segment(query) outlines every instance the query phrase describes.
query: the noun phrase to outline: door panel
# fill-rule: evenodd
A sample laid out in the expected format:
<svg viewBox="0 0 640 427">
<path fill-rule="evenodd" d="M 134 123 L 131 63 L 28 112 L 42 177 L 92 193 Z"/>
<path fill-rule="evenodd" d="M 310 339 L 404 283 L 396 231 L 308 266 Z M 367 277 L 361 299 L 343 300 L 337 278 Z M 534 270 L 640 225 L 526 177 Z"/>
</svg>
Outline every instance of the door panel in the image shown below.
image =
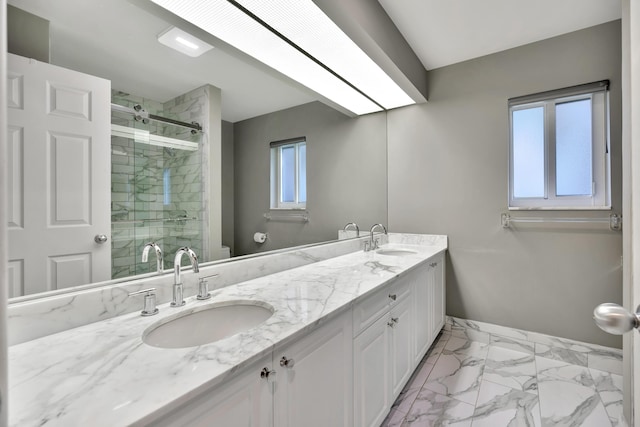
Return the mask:
<svg viewBox="0 0 640 427">
<path fill-rule="evenodd" d="M 111 279 L 111 244 L 97 244 L 93 238 L 98 234 L 110 235 L 110 81 L 10 54 L 8 85 L 9 154 L 11 161 L 9 173 L 9 239 L 11 262 L 22 265 L 22 285 L 14 284 L 11 291 L 29 294 Z"/>
</svg>

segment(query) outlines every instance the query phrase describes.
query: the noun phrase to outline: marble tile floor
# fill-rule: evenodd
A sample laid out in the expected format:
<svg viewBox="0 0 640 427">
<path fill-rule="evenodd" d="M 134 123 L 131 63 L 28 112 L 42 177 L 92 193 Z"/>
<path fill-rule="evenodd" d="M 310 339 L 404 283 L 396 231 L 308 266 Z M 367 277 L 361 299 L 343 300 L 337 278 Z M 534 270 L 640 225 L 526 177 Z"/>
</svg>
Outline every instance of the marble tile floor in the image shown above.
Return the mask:
<svg viewBox="0 0 640 427">
<path fill-rule="evenodd" d="M 576 426 L 611 427 L 626 426 L 622 413 L 622 376 L 527 353 L 457 337 L 443 331 L 434 343 L 393 406 L 382 427 L 438 427 L 442 426 L 471 427 L 568 427 Z"/>
</svg>

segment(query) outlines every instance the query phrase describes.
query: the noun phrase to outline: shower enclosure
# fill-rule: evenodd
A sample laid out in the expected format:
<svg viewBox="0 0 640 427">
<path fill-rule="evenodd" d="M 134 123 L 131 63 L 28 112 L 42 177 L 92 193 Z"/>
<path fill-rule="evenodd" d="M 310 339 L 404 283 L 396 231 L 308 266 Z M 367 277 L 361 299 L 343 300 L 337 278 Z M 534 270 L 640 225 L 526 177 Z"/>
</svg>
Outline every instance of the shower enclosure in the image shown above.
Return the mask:
<svg viewBox="0 0 640 427">
<path fill-rule="evenodd" d="M 181 246 L 189 246 L 201 257 L 206 243 L 203 241 L 205 212 L 203 200 L 203 152 L 200 148 L 203 135 L 198 124 L 191 126 L 193 117 L 197 116 L 197 96 L 184 95 L 168 102 L 162 103 L 115 91 L 112 94 L 111 180 L 112 258 L 112 278 L 119 278 L 146 273 L 156 269 L 155 258 L 146 263 L 141 262 L 142 249 L 146 243 L 155 242 L 160 245 L 165 255 L 164 269 L 173 268 L 173 255 Z"/>
</svg>

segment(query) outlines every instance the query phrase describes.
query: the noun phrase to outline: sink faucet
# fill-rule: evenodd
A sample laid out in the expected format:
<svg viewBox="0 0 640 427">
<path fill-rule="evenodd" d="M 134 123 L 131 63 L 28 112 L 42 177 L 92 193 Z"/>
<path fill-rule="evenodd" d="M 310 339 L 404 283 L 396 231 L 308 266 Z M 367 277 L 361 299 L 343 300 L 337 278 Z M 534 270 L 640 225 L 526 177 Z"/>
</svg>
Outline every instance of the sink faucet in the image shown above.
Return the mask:
<svg viewBox="0 0 640 427">
<path fill-rule="evenodd" d="M 145 245 L 143 249 L 142 258 L 142 262 L 148 262 L 148 257 L 150 249 L 154 249 L 156 256 L 157 264 L 156 268 L 157 274 L 163 274 L 163 256 L 162 251 L 159 245 L 154 242 L 150 242 Z"/>
<path fill-rule="evenodd" d="M 343 229 L 345 231 L 347 231 L 349 227 L 354 227 L 356 231 L 356 237 L 359 237 L 359 229 L 358 225 L 354 222 L 350 222 L 346 224 Z"/>
<path fill-rule="evenodd" d="M 174 260 L 174 276 L 173 299 L 170 305 L 172 307 L 179 307 L 185 304 L 183 297 L 183 286 L 181 278 L 181 261 L 184 254 L 188 255 L 192 265 L 194 273 L 198 273 L 199 271 L 197 255 L 193 250 L 188 247 L 181 247 L 176 253 Z"/>
<path fill-rule="evenodd" d="M 364 249 L 365 252 L 372 250 L 374 250 L 378 248 L 379 240 L 373 238 L 373 234 L 376 228 L 381 228 L 384 233 L 384 234 L 388 234 L 386 229 L 383 225 L 378 223 L 373 225 L 370 230 L 370 238 L 369 242 L 365 242 Z"/>
</svg>

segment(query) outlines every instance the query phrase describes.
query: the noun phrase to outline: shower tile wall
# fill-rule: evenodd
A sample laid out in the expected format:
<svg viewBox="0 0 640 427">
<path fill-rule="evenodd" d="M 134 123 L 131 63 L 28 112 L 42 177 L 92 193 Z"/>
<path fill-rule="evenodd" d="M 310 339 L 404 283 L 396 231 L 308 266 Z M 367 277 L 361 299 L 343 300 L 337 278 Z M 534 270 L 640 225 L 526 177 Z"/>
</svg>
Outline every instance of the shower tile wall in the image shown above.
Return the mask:
<svg viewBox="0 0 640 427">
<path fill-rule="evenodd" d="M 173 268 L 173 255 L 180 246 L 191 246 L 198 254 L 202 254 L 202 221 L 204 217 L 202 178 L 203 172 L 201 151 L 188 151 L 137 143 L 128 138 L 112 137 L 112 278 L 118 278 L 155 271 L 155 261 L 153 254 L 147 264 L 140 261 L 143 246 L 153 240 L 161 246 L 165 255 L 165 268 Z M 196 121 L 202 124 L 205 117 L 201 114 L 205 91 L 197 90 L 164 103 L 114 91 L 112 91 L 112 102 L 130 107 L 140 103 L 147 112 L 187 122 Z M 149 130 L 153 134 L 197 142 L 202 138 L 200 134 L 192 135 L 189 130 L 156 122 L 145 125 L 124 114 L 113 113 L 112 123 Z"/>
</svg>

